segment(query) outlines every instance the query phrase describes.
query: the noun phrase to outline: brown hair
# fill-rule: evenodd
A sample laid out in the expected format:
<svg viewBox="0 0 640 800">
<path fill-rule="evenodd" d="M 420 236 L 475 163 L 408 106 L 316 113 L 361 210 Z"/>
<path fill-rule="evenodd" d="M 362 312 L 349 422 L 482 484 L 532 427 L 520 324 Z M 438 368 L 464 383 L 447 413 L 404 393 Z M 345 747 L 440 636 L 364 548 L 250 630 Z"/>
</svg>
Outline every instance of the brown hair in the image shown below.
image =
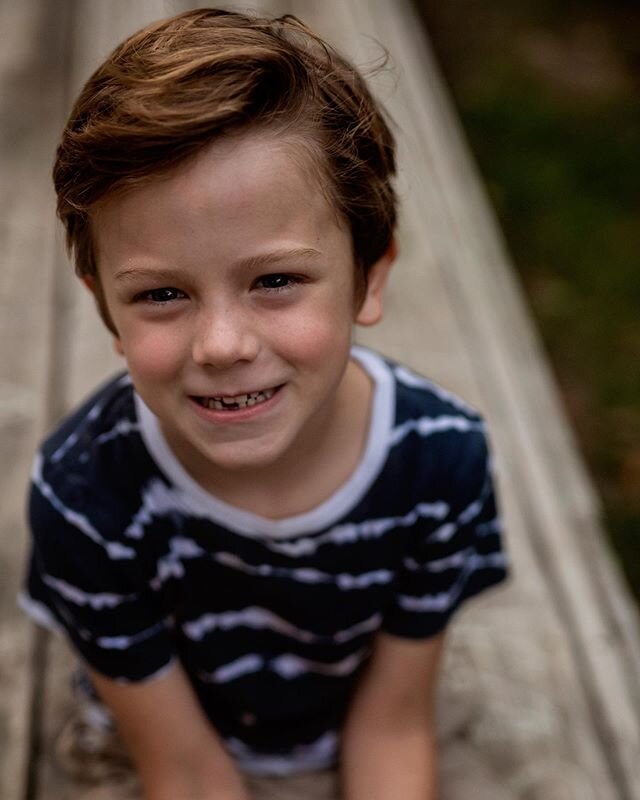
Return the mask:
<svg viewBox="0 0 640 800">
<path fill-rule="evenodd" d="M 90 225 L 90 212 L 102 198 L 146 182 L 181 163 L 219 136 L 254 128 L 292 132 L 312 148 L 329 200 L 351 231 L 359 292 L 365 288 L 368 270 L 388 249 L 396 222 L 396 200 L 391 180 L 395 172 L 395 144 L 381 108 L 376 104 L 358 71 L 299 20 L 289 14 L 273 20 L 215 9 L 192 10 L 148 26 L 121 43 L 89 79 L 75 103 L 58 148 L 53 174 L 58 200 L 57 211 L 66 229 L 68 249 L 73 253 L 77 275 L 94 277 L 97 303 L 105 323 L 115 333 L 100 287 Z"/>
</svg>

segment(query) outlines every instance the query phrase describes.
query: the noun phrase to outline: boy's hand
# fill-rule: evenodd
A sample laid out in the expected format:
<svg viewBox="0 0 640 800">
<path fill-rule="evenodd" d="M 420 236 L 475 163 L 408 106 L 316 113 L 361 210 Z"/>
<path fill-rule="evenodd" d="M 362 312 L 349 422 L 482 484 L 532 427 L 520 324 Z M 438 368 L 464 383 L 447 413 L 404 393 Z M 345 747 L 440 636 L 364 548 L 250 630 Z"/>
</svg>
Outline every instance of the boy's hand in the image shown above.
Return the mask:
<svg viewBox="0 0 640 800">
<path fill-rule="evenodd" d="M 436 800 L 437 794 L 434 700 L 435 687 L 444 638 L 444 633 L 425 641 L 405 639 L 380 632 L 376 641 L 370 664 L 354 697 L 343 732 L 342 757 L 342 783 L 345 800 Z"/>
<path fill-rule="evenodd" d="M 145 800 L 248 800 L 249 796 L 239 772 L 200 707 L 182 667 L 176 664 L 165 674 L 148 682 L 133 684 L 120 684 L 89 669 L 90 676 L 100 696 L 114 714 L 119 730 L 135 762 L 144 790 Z"/>
</svg>

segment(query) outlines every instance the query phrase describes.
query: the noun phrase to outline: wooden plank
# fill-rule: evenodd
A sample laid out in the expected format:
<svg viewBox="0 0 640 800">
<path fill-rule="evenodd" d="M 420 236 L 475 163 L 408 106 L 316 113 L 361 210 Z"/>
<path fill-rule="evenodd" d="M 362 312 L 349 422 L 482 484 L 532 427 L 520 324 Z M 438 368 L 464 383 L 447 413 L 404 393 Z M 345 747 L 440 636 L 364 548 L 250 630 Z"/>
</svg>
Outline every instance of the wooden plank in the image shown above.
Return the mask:
<svg viewBox="0 0 640 800">
<path fill-rule="evenodd" d="M 0 26 L 3 42 L 0 52 L 0 227 L 0 251 L 3 265 L 0 274 L 0 346 L 2 352 L 0 382 L 0 450 L 3 468 L 0 474 L 0 561 L 3 577 L 0 590 L 0 796 L 5 800 L 22 800 L 29 787 L 28 762 L 31 749 L 31 710 L 37 712 L 34 675 L 30 668 L 34 654 L 34 632 L 14 603 L 23 578 L 27 540 L 24 517 L 24 497 L 35 446 L 55 412 L 57 376 L 50 368 L 55 342 L 52 299 L 55 289 L 53 266 L 56 251 L 54 206 L 49 177 L 56 125 L 62 105 L 63 74 L 66 67 L 64 33 L 65 10 L 33 0 L 18 3 L 0 3 Z"/>
</svg>

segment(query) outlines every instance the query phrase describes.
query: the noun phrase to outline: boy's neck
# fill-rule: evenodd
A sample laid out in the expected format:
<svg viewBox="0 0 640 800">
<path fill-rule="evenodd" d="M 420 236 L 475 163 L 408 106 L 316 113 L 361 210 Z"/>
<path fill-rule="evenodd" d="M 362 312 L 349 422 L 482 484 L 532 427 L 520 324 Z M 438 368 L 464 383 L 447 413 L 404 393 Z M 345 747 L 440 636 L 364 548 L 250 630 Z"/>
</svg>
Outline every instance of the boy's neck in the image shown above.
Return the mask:
<svg viewBox="0 0 640 800">
<path fill-rule="evenodd" d="M 310 511 L 333 495 L 350 477 L 360 462 L 368 438 L 373 392 L 373 381 L 357 361 L 350 359 L 334 403 L 317 422 L 303 443 L 298 443 L 280 464 L 263 469 L 234 471 L 218 470 L 210 462 L 195 472 L 192 464 L 189 473 L 203 488 L 225 502 L 263 517 L 274 519 L 281 519 Z M 171 444 L 171 436 L 166 436 L 175 456 L 181 461 L 179 449 Z"/>
</svg>

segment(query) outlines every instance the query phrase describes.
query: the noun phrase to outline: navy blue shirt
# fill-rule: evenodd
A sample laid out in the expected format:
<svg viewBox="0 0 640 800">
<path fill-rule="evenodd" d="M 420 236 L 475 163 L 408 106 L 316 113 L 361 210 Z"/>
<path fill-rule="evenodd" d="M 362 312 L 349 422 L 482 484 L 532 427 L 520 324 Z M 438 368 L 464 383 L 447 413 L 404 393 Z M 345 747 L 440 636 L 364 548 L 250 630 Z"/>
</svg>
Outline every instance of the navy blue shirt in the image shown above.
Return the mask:
<svg viewBox="0 0 640 800">
<path fill-rule="evenodd" d="M 481 416 L 452 393 L 367 349 L 352 349 L 375 384 L 369 433 L 364 453 L 354 473 L 328 500 L 306 513 L 278 520 L 267 519 L 220 501 L 194 481 L 170 451 L 156 418 L 135 392 L 127 374 L 115 377 L 65 420 L 44 443 L 34 462 L 29 509 L 33 539 L 29 573 L 20 605 L 39 622 L 64 631 L 81 658 L 99 672 L 119 681 L 136 682 L 156 677 L 177 660 L 183 665 L 205 712 L 241 766 L 249 772 L 278 774 L 328 766 L 336 760 L 340 729 L 354 686 L 367 662 L 374 634 L 380 629 L 407 638 L 428 638 L 441 631 L 462 601 L 505 578 L 506 571 L 486 431 Z"/>
</svg>

